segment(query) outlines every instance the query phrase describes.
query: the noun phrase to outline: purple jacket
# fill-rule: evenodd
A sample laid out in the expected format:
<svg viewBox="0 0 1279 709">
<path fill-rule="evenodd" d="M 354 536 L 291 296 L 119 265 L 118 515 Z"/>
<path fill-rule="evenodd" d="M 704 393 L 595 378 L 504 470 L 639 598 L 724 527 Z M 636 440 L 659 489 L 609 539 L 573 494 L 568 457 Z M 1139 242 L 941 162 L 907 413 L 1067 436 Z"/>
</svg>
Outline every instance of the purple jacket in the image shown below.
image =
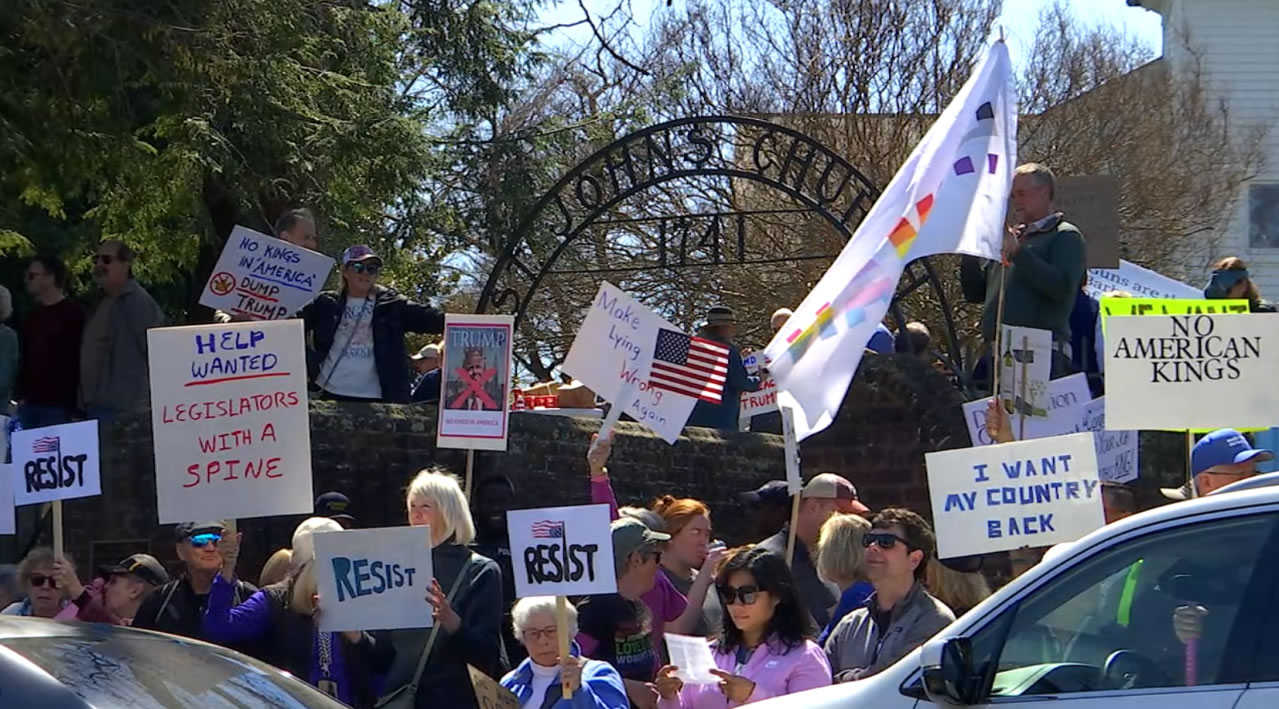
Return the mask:
<svg viewBox="0 0 1279 709">
<path fill-rule="evenodd" d="M 743 669 L 737 671 L 735 653 L 721 652 L 713 645 L 715 664 L 721 670 L 739 675 L 753 681 L 756 685 L 746 704 L 831 685 L 832 676 L 825 652 L 813 642 L 805 641 L 803 645 L 783 653 L 773 640 L 757 648 Z M 676 699 L 661 699 L 658 704 L 659 709 L 727 709 L 731 704 L 716 684 L 685 684 Z"/>
</svg>

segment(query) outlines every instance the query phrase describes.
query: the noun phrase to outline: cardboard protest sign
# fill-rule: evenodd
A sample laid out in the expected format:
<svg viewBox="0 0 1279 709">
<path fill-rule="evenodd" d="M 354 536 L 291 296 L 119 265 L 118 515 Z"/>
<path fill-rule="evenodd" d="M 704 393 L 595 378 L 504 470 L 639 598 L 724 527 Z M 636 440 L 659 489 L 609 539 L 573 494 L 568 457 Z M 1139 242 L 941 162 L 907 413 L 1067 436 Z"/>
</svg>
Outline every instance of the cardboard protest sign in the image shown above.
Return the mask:
<svg viewBox="0 0 1279 709">
<path fill-rule="evenodd" d="M 1118 268 L 1091 268 L 1088 272 L 1088 282 L 1083 290 L 1090 298 L 1099 299 L 1106 293 L 1120 291 L 1126 292 L 1135 297 L 1203 299 L 1203 289 L 1193 287 L 1128 261 L 1120 260 Z"/>
<path fill-rule="evenodd" d="M 12 464 L 0 464 L 0 535 L 14 534 L 16 529 L 14 507 L 14 481 L 12 473 Z"/>
<path fill-rule="evenodd" d="M 1093 434 L 1082 433 L 1013 443 L 931 453 L 925 455 L 939 559 L 1050 545 L 1074 540 L 1104 525 Z"/>
<path fill-rule="evenodd" d="M 1124 483 L 1137 479 L 1139 472 L 1138 458 L 1139 450 L 1137 431 L 1105 431 L 1105 397 L 1101 397 L 1090 402 L 1084 406 L 1084 413 L 1075 432 L 1089 431 L 1094 434 L 1099 476 L 1100 480 L 1120 483 Z"/>
<path fill-rule="evenodd" d="M 1063 177 L 1057 180 L 1053 206 L 1064 213 L 1065 220 L 1077 226 L 1085 238 L 1086 264 L 1089 268 L 1116 268 L 1119 264 L 1119 197 L 1120 189 L 1117 177 L 1109 175 Z"/>
<path fill-rule="evenodd" d="M 1104 297 L 1099 300 L 1099 313 L 1104 335 L 1110 317 L 1122 315 L 1175 315 L 1220 314 L 1248 314 L 1250 310 L 1249 302 L 1245 299 L 1212 299 L 1116 298 Z"/>
<path fill-rule="evenodd" d="M 586 505 L 577 506 L 516 510 L 507 513 L 516 594 L 518 598 L 534 596 L 569 596 L 607 594 L 617 591 L 608 505 Z"/>
<path fill-rule="evenodd" d="M 12 456 L 13 504 L 17 506 L 101 495 L 98 421 L 90 420 L 81 422 L 14 431 L 12 438 Z"/>
<path fill-rule="evenodd" d="M 156 468 L 157 511 L 160 523 L 310 513 L 313 499 L 305 357 L 300 319 L 152 329 L 148 333 L 151 399 Z"/>
<path fill-rule="evenodd" d="M 1048 416 L 1047 401 L 1051 370 L 1052 332 L 1040 329 L 1003 325 L 1001 340 L 999 399 L 1005 410 L 1012 416 L 1041 417 Z"/>
<path fill-rule="evenodd" d="M 479 709 L 521 709 L 522 705 L 515 694 L 490 677 L 482 671 L 468 664 L 467 668 Z"/>
<path fill-rule="evenodd" d="M 777 395 L 777 382 L 770 377 L 762 381 L 760 390 L 753 392 L 742 392 L 740 399 L 740 415 L 744 423 L 749 422 L 750 417 L 771 412 L 778 410 Z M 756 375 L 764 364 L 762 353 L 753 353 L 742 360 L 748 374 Z"/>
<path fill-rule="evenodd" d="M 507 443 L 510 403 L 511 369 L 514 317 L 507 315 L 461 315 L 447 314 L 443 342 L 441 405 L 438 418 L 437 445 L 442 448 L 461 448 L 505 451 Z"/>
<path fill-rule="evenodd" d="M 1107 392 L 1105 407 L 1105 424 L 1108 430 L 1182 430 L 1199 428 L 1238 427 L 1266 428 L 1279 423 L 1279 313 L 1236 315 L 1112 316 L 1105 343 Z"/>
<path fill-rule="evenodd" d="M 314 536 L 315 556 L 315 575 L 320 602 L 319 630 L 328 632 L 428 627 L 432 624 L 432 614 L 424 599 L 431 584 L 433 573 L 429 526 L 411 526 L 318 533 Z"/>
<path fill-rule="evenodd" d="M 676 327 L 608 282 L 602 282 L 599 290 L 588 309 L 561 369 L 613 404 L 624 381 L 636 384 L 635 394 L 623 403 L 625 413 L 654 431 L 670 444 L 676 442 L 694 407 L 696 399 L 652 386 L 649 379 L 659 329 L 678 331 Z"/>
<path fill-rule="evenodd" d="M 199 300 L 200 304 L 254 320 L 276 320 L 291 316 L 321 292 L 334 263 L 332 258 L 237 225 L 228 239 Z"/>
<path fill-rule="evenodd" d="M 1089 402 L 1091 395 L 1086 376 L 1082 373 L 1051 380 L 1048 385 L 1047 407 L 1048 417 L 1026 418 L 1024 440 L 1054 436 L 1075 432 L 1082 411 L 1081 407 Z M 987 409 L 990 401 L 990 397 L 963 403 L 963 412 L 973 446 L 988 445 L 995 443 L 987 434 L 985 426 Z M 1015 438 L 1019 435 L 1018 426 L 1016 421 L 1012 431 Z"/>
</svg>

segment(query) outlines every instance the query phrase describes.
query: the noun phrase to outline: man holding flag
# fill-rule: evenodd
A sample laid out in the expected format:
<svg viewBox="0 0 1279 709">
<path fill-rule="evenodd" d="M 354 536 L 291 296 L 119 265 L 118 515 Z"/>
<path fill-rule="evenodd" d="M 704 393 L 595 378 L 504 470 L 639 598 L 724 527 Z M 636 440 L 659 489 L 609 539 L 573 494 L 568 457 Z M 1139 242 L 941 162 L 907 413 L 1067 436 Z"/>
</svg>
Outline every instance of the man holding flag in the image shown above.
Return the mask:
<svg viewBox="0 0 1279 709">
<path fill-rule="evenodd" d="M 908 261 L 934 254 L 959 253 L 995 260 L 1001 255 L 1006 208 L 1016 156 L 1016 97 L 1007 47 L 1002 40 L 994 43 L 951 103 L 934 124 L 866 216 L 838 258 L 767 347 L 764 356 L 779 387 L 779 404 L 794 407 L 796 435 L 801 440 L 829 426 L 840 408 L 869 339 L 886 314 L 899 279 Z"/>
</svg>

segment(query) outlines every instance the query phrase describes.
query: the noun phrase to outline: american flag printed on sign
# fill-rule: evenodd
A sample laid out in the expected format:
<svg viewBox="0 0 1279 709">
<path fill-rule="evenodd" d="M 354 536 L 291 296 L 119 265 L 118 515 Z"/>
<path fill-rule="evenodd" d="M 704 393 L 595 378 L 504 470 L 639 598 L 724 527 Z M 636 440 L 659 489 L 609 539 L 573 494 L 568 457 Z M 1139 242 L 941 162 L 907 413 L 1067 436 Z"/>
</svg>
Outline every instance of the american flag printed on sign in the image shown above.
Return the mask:
<svg viewBox="0 0 1279 709">
<path fill-rule="evenodd" d="M 533 524 L 531 528 L 533 538 L 538 539 L 562 539 L 564 535 L 564 522 L 540 521 Z"/>
<path fill-rule="evenodd" d="M 727 346 L 707 339 L 691 336 L 677 331 L 659 329 L 654 351 L 654 358 L 650 375 L 650 384 L 659 388 L 717 404 L 722 402 L 730 351 Z"/>
<path fill-rule="evenodd" d="M 57 453 L 60 449 L 60 442 L 59 437 L 52 436 L 39 438 L 34 441 L 32 445 L 32 453 Z"/>
</svg>

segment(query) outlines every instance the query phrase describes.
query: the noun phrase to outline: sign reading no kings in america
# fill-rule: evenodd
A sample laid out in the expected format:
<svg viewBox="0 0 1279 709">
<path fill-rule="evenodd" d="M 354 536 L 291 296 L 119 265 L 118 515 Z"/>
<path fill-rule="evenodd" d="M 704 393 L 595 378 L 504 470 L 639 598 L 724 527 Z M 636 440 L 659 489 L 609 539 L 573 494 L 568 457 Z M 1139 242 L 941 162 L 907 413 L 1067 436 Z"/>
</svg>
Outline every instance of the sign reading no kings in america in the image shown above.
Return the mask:
<svg viewBox="0 0 1279 709">
<path fill-rule="evenodd" d="M 1110 317 L 1106 339 L 1106 429 L 1179 430 L 1225 426 L 1263 428 L 1279 424 L 1279 314 L 1237 314 Z"/>
</svg>

